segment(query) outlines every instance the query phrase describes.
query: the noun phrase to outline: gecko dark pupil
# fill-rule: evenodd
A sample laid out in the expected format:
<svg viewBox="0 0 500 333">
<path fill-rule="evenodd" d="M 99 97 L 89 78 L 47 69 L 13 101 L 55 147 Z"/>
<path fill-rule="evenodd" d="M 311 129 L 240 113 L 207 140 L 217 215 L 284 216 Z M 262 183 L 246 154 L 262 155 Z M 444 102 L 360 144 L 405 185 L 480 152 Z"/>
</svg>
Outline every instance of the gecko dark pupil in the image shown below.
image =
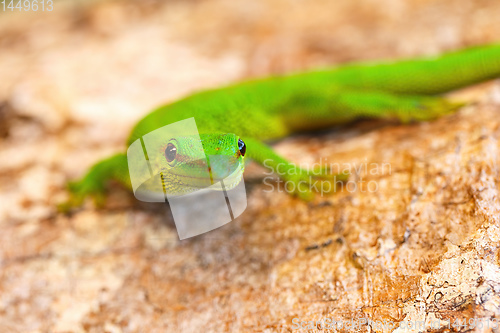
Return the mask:
<svg viewBox="0 0 500 333">
<path fill-rule="evenodd" d="M 244 142 L 240 139 L 238 141 L 238 148 L 242 156 L 244 156 L 246 152 L 246 146 Z"/>
<path fill-rule="evenodd" d="M 177 152 L 177 148 L 171 143 L 169 143 L 166 148 L 165 151 L 165 156 L 168 162 L 172 162 L 176 157 Z"/>
</svg>

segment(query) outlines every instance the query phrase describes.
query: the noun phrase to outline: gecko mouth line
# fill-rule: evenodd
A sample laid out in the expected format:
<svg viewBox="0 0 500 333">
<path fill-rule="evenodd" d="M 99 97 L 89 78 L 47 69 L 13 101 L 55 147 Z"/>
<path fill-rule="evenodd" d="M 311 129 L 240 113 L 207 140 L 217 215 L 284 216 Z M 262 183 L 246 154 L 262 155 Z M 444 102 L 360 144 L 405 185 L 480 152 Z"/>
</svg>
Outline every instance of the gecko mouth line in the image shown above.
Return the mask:
<svg viewBox="0 0 500 333">
<path fill-rule="evenodd" d="M 212 171 L 205 177 L 182 175 L 170 172 L 162 173 L 163 175 L 168 174 L 179 178 L 172 180 L 167 177 L 163 178 L 165 183 L 172 182 L 176 183 L 179 185 L 199 189 L 203 189 L 215 185 L 220 182 L 224 183 L 224 187 L 227 191 L 231 189 L 238 185 L 241 180 L 243 175 L 243 171 L 241 165 L 238 165 L 236 169 L 230 174 L 226 177 L 222 178 L 212 178 Z M 214 190 L 222 190 L 222 188 L 215 187 Z"/>
</svg>

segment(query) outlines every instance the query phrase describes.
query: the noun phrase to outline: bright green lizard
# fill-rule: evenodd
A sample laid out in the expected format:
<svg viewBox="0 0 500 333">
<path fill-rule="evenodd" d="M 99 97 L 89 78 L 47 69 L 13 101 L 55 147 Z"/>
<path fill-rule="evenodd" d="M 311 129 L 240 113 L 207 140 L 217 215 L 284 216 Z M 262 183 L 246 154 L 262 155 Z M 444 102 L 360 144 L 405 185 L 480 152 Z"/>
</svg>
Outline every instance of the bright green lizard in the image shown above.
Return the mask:
<svg viewBox="0 0 500 333">
<path fill-rule="evenodd" d="M 500 44 L 471 48 L 431 58 L 416 59 L 376 64 L 351 64 L 331 69 L 313 71 L 285 76 L 253 80 L 218 89 L 203 91 L 159 108 L 146 116 L 135 126 L 128 141 L 129 145 L 146 134 L 163 126 L 194 117 L 200 136 L 195 140 L 200 140 L 206 156 L 222 155 L 229 158 L 229 163 L 235 166 L 229 187 L 234 187 L 242 178 L 245 159 L 249 158 L 260 164 L 275 168 L 280 166 L 280 178 L 294 184 L 294 194 L 306 200 L 313 198 L 313 192 L 310 187 L 311 171 L 298 170 L 295 165 L 276 153 L 264 142 L 285 137 L 293 133 L 325 128 L 363 118 L 395 118 L 404 122 L 429 120 L 455 111 L 464 104 L 452 102 L 437 95 L 475 83 L 500 77 Z M 179 137 L 163 141 L 161 156 L 156 162 L 164 177 L 163 181 L 164 191 L 174 195 L 184 194 L 186 186 L 192 190 L 206 186 L 206 182 L 196 180 L 200 165 L 189 160 L 193 137 Z M 81 180 L 70 184 L 70 200 L 62 207 L 67 209 L 81 204 L 84 198 L 91 195 L 98 203 L 103 201 L 107 181 L 114 179 L 131 188 L 126 153 L 119 153 L 95 164 Z M 228 167 L 223 165 L 212 165 L 208 162 L 211 180 L 228 177 Z M 314 173 L 315 178 L 329 174 L 325 170 L 319 175 Z M 332 175 L 344 179 L 348 175 Z"/>
</svg>

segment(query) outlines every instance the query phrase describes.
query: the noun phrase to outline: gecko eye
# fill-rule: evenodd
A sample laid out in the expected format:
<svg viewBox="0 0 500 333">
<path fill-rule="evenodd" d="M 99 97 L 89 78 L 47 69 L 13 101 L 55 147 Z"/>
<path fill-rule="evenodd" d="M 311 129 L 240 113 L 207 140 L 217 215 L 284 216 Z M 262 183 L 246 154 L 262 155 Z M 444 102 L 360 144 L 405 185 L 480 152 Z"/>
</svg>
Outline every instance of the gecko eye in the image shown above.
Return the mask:
<svg viewBox="0 0 500 333">
<path fill-rule="evenodd" d="M 165 156 L 167 160 L 169 163 L 173 161 L 176 157 L 177 152 L 177 148 L 171 143 L 168 143 L 168 144 L 165 150 Z"/>
<path fill-rule="evenodd" d="M 246 146 L 244 142 L 240 139 L 238 141 L 238 146 L 239 152 L 240 152 L 242 156 L 244 156 L 246 152 Z"/>
</svg>

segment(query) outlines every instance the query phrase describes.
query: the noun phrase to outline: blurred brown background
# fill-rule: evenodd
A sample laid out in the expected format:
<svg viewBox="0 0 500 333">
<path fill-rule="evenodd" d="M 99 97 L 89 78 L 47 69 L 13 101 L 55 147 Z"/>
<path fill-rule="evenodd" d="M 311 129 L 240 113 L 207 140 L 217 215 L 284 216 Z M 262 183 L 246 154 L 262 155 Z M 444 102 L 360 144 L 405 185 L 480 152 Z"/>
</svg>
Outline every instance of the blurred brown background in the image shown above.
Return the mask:
<svg viewBox="0 0 500 333">
<path fill-rule="evenodd" d="M 122 148 L 133 124 L 154 107 L 200 89 L 227 84 L 249 77 L 285 73 L 353 61 L 433 55 L 449 50 L 500 40 L 500 0 L 289 0 L 243 1 L 219 0 L 164 1 L 55 1 L 52 12 L 0 12 L 0 332 L 288 332 L 295 316 L 303 320 L 362 317 L 378 320 L 421 320 L 499 316 L 500 271 L 498 266 L 499 222 L 499 121 L 500 89 L 495 82 L 471 88 L 453 96 L 475 102 L 456 115 L 432 123 L 407 126 L 390 125 L 366 129 L 363 124 L 317 137 L 299 136 L 280 143 L 276 149 L 297 162 L 313 162 L 321 157 L 344 162 L 391 162 L 392 174 L 380 176 L 379 193 L 342 193 L 307 204 L 280 193 L 266 194 L 258 184 L 251 187 L 248 210 L 241 218 L 213 232 L 180 243 L 165 211 L 138 206 L 134 198 L 116 187 L 104 210 L 95 210 L 90 202 L 69 217 L 56 212 L 55 205 L 66 198 L 65 181 L 81 176 L 90 164 Z"/>
</svg>

